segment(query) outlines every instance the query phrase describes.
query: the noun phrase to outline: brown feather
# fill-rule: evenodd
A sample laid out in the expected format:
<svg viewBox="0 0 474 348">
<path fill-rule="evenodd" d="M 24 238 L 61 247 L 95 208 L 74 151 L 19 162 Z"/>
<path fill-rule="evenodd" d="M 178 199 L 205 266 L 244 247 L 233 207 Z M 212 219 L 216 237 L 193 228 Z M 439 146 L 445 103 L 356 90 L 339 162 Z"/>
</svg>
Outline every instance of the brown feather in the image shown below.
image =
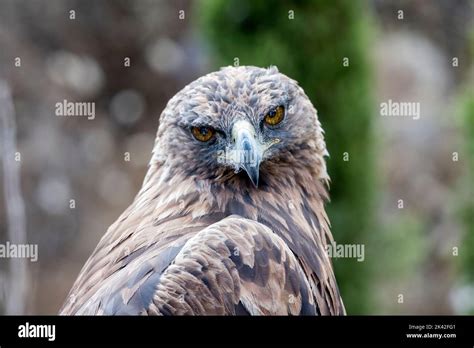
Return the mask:
<svg viewBox="0 0 474 348">
<path fill-rule="evenodd" d="M 172 99 L 163 113 L 154 150 L 154 156 L 142 187 L 134 201 L 108 230 L 83 268 L 60 312 L 66 315 L 78 314 L 229 315 L 248 313 L 256 315 L 305 314 L 340 315 L 345 313 L 330 260 L 325 251 L 326 245 L 333 241 L 324 207 L 328 194 L 325 186 L 328 180 L 324 159 L 326 152 L 321 128 L 314 108 L 297 84 L 274 69 L 242 67 L 225 69 L 192 83 Z M 215 119 L 207 117 L 205 122 L 219 122 L 223 128 L 239 110 L 247 110 L 256 97 L 255 92 L 264 89 L 293 94 L 300 112 L 296 114 L 295 123 L 310 122 L 291 129 L 298 137 L 261 164 L 261 184 L 256 189 L 243 174 L 222 166 L 213 166 L 212 162 L 196 163 L 197 154 L 185 150 L 193 145 L 178 124 L 188 117 L 215 114 Z M 215 97 L 226 90 L 243 103 L 237 104 Z M 259 102 L 268 101 L 272 98 L 260 91 Z M 253 80 L 258 86 L 244 87 Z M 238 92 L 231 87 L 239 86 Z"/>
</svg>

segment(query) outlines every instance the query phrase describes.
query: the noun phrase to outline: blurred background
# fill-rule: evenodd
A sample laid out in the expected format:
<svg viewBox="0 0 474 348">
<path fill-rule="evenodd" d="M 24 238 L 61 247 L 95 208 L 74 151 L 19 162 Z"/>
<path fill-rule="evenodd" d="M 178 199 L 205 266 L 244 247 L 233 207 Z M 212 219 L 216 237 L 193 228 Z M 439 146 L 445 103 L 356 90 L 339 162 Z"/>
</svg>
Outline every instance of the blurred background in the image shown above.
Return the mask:
<svg viewBox="0 0 474 348">
<path fill-rule="evenodd" d="M 160 115 L 167 101 L 188 83 L 202 75 L 227 65 L 277 65 L 280 71 L 297 80 L 317 108 L 328 142 L 332 200 L 328 207 L 334 237 L 339 244 L 365 244 L 365 260 L 359 263 L 355 258 L 333 259 L 338 281 L 348 314 L 474 314 L 474 0 L 345 0 L 281 1 L 277 2 L 224 0 L 182 1 L 0 0 L 0 116 L 7 117 L 10 101 L 16 114 L 5 124 L 16 137 L 16 146 L 7 132 L 1 132 L 0 243 L 11 240 L 11 216 L 21 221 L 15 225 L 20 231 L 25 223 L 23 240 L 38 245 L 38 262 L 0 259 L 0 313 L 57 314 L 80 269 L 108 227 L 132 201 L 145 175 Z M 55 116 L 55 103 L 64 101 L 95 102 L 95 119 Z M 389 100 L 421 103 L 421 118 L 381 116 L 380 104 Z M 17 171 L 22 183 L 18 186 L 10 176 Z M 24 203 L 14 198 L 16 185 Z"/>
</svg>

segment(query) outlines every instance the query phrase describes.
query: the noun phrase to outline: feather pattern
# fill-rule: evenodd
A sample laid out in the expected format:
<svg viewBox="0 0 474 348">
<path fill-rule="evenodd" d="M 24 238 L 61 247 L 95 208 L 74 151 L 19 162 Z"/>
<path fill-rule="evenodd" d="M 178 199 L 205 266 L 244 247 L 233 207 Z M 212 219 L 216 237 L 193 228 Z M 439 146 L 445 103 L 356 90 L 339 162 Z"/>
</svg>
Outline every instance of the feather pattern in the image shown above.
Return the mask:
<svg viewBox="0 0 474 348">
<path fill-rule="evenodd" d="M 327 154 L 322 129 L 313 106 L 297 83 L 279 72 L 276 68 L 230 67 L 205 76 L 190 84 L 172 98 L 163 112 L 149 169 L 141 189 L 133 202 L 108 230 L 83 268 L 60 312 L 65 315 L 242 315 L 343 315 L 345 311 L 326 247 L 333 240 L 324 206 L 329 199 L 326 187 L 328 180 L 324 158 Z M 254 124 L 261 141 L 277 135 L 280 143 L 269 150 L 260 167 L 260 184 L 253 187 L 245 173 L 217 162 L 215 153 L 228 139 L 218 139 L 214 145 L 204 146 L 193 141 L 187 130 L 188 125 L 207 124 L 229 135 L 235 120 L 244 117 Z M 274 103 L 284 103 L 295 110 L 287 116 L 281 130 L 264 131 L 260 128 L 260 119 Z"/>
</svg>

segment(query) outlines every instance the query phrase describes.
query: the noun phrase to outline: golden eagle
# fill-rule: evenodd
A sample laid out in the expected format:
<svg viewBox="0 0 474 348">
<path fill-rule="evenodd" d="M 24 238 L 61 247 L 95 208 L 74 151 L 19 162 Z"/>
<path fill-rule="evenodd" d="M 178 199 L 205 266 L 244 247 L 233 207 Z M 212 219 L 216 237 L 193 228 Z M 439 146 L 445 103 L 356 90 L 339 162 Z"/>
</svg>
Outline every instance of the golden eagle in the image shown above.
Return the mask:
<svg viewBox="0 0 474 348">
<path fill-rule="evenodd" d="M 171 99 L 162 113 L 150 165 L 142 187 L 133 202 L 110 227 L 81 271 L 60 313 L 66 315 L 339 315 L 346 313 L 325 246 L 333 241 L 323 204 L 329 199 L 326 187 L 329 179 L 324 158 L 327 154 L 323 133 L 315 108 L 297 82 L 280 73 L 276 67 L 264 68 L 244 66 L 225 68 L 202 77 L 188 85 Z"/>
</svg>

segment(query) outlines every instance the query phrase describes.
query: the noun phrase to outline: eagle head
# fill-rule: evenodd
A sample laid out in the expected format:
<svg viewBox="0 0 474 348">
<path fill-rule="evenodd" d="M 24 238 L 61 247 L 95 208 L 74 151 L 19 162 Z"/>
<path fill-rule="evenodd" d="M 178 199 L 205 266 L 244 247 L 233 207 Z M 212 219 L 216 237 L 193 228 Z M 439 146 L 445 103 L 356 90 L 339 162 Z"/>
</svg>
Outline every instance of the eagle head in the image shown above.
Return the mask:
<svg viewBox="0 0 474 348">
<path fill-rule="evenodd" d="M 285 176 L 291 175 L 291 168 L 302 166 L 312 166 L 313 171 L 319 178 L 326 179 L 327 175 L 323 156 L 327 155 L 322 129 L 315 108 L 298 83 L 280 72 L 275 66 L 267 69 L 250 66 L 239 67 L 227 67 L 204 76 L 189 84 L 172 98 L 162 114 L 152 161 L 167 165 L 169 175 L 179 175 L 178 171 L 187 177 L 191 176 L 208 181 L 212 184 L 231 185 L 239 185 L 256 189 L 260 186 L 268 185 L 272 180 L 286 180 Z"/>
</svg>

